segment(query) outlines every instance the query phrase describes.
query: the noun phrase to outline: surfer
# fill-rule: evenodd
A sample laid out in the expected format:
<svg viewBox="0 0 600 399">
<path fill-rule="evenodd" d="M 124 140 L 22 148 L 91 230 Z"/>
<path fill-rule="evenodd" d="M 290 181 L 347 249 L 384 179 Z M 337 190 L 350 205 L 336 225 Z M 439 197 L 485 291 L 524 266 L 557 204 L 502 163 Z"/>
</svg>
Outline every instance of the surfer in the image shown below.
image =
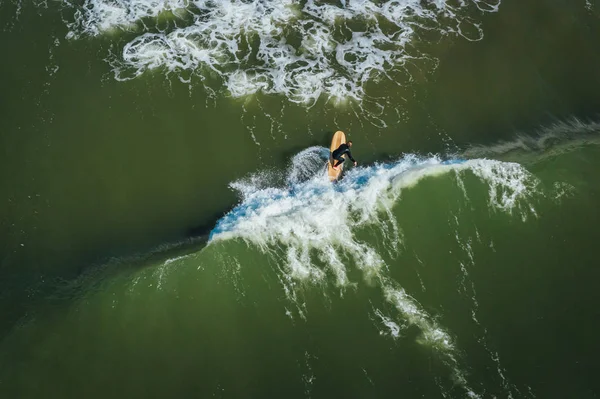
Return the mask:
<svg viewBox="0 0 600 399">
<path fill-rule="evenodd" d="M 348 141 L 348 142 L 340 145 L 337 149 L 332 152 L 332 158 L 337 161 L 333 166 L 334 170 L 338 170 L 339 165 L 343 164 L 345 160 L 343 156 L 347 154 L 349 159 L 353 162 L 356 167 L 357 163 L 351 154 L 350 149 L 352 146 L 352 141 Z"/>
</svg>

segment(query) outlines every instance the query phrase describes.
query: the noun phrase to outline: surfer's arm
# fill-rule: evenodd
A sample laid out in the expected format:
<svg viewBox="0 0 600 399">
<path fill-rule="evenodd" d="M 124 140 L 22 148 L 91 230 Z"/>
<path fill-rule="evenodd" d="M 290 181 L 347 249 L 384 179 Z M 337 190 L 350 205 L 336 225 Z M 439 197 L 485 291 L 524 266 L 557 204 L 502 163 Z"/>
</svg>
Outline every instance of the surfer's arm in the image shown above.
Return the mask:
<svg viewBox="0 0 600 399">
<path fill-rule="evenodd" d="M 357 163 L 355 159 L 353 158 L 351 153 L 349 149 L 348 148 L 347 152 L 346 152 L 348 157 L 355 165 L 356 167 L 356 163 Z"/>
</svg>

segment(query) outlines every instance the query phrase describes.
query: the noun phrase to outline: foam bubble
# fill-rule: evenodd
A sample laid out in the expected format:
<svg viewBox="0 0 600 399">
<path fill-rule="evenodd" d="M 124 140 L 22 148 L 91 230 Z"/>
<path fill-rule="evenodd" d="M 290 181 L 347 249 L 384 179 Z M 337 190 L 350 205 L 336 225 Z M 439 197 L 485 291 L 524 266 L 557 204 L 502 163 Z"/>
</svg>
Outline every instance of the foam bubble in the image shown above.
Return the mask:
<svg viewBox="0 0 600 399">
<path fill-rule="evenodd" d="M 202 81 L 213 72 L 217 75 L 232 96 L 239 97 L 261 92 L 284 95 L 293 102 L 312 105 L 323 95 L 337 102 L 363 99 L 365 82 L 385 76 L 393 82 L 388 73 L 402 67 L 406 60 L 421 56 L 413 45 L 409 54 L 407 45 L 421 32 L 463 36 L 470 40 L 480 40 L 483 36 L 482 28 L 468 16 L 475 13 L 497 11 L 500 0 L 494 2 L 479 0 L 454 2 L 445 0 L 426 2 L 415 0 L 393 0 L 384 2 L 365 0 L 350 0 L 335 4 L 312 0 L 302 4 L 289 0 L 223 0 L 87 0 L 75 12 L 75 21 L 71 23 L 69 37 L 95 36 L 120 30 L 143 31 L 124 47 L 121 55 L 113 60 L 115 75 L 118 80 L 132 79 L 151 69 L 162 68 L 168 73 L 194 72 Z M 160 24 L 160 15 L 171 14 L 176 23 Z M 146 22 L 154 18 L 155 26 Z"/>
</svg>

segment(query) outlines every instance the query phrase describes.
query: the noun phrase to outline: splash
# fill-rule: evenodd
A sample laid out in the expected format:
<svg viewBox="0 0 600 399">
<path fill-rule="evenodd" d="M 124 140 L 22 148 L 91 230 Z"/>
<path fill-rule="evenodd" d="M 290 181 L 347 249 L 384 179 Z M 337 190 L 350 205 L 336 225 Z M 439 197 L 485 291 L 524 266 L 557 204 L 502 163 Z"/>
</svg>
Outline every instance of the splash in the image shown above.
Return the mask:
<svg viewBox="0 0 600 399">
<path fill-rule="evenodd" d="M 148 70 L 162 68 L 168 73 L 176 73 L 188 82 L 190 72 L 202 80 L 212 75 L 219 77 L 232 97 L 248 96 L 259 91 L 271 94 L 280 94 L 297 103 L 313 104 L 322 96 L 338 101 L 361 100 L 366 96 L 364 88 L 366 81 L 384 79 L 395 82 L 393 75 L 399 71 L 406 72 L 405 63 L 425 56 L 415 49 L 421 33 L 429 36 L 460 36 L 470 40 L 481 40 L 484 32 L 472 15 L 497 11 L 501 0 L 445 1 L 424 2 L 416 0 L 395 0 L 383 2 L 366 0 L 347 0 L 335 4 L 313 0 L 298 3 L 291 0 L 216 1 L 208 0 L 87 0 L 77 9 L 68 37 L 73 38 L 101 35 L 117 31 L 142 32 L 124 46 L 123 52 L 112 59 L 116 80 L 134 79 Z"/>
</svg>

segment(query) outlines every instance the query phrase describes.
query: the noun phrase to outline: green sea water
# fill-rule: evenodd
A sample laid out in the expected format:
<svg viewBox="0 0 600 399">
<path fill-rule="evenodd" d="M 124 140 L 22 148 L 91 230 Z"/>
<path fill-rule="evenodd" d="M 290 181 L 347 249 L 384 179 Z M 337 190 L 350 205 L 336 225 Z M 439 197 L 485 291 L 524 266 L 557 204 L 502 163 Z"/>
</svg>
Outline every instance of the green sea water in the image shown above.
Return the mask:
<svg viewBox="0 0 600 399">
<path fill-rule="evenodd" d="M 4 55 L 0 81 L 0 398 L 253 397 L 595 398 L 600 392 L 596 377 L 599 260 L 600 150 L 600 5 L 593 1 L 497 1 L 379 2 L 120 0 L 29 2 L 2 0 L 0 4 L 0 51 Z M 341 129 L 353 140 L 358 167 L 347 164 L 344 179 L 332 186 L 323 176 L 330 136 Z"/>
</svg>

